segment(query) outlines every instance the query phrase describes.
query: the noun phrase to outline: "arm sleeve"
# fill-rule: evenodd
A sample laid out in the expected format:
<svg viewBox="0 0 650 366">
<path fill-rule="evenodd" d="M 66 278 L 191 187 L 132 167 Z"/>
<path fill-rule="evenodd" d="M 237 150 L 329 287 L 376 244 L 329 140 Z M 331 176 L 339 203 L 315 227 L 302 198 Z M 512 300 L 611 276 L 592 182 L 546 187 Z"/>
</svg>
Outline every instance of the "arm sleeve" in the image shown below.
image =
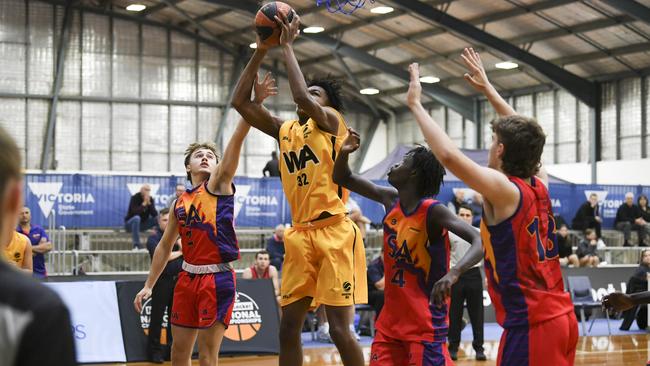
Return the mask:
<svg viewBox="0 0 650 366">
<path fill-rule="evenodd" d="M 50 239 L 45 230 L 41 228 L 40 230 L 41 238 L 45 238 L 47 240 L 45 241 L 50 241 Z"/>
<path fill-rule="evenodd" d="M 37 311 L 33 320 L 26 330 L 21 340 L 16 360 L 15 365 L 20 366 L 38 366 L 50 364 L 55 360 L 56 365 L 64 366 L 73 365 L 77 365 L 76 361 L 74 340 L 72 332 L 72 326 L 68 310 L 60 301 Z"/>
</svg>

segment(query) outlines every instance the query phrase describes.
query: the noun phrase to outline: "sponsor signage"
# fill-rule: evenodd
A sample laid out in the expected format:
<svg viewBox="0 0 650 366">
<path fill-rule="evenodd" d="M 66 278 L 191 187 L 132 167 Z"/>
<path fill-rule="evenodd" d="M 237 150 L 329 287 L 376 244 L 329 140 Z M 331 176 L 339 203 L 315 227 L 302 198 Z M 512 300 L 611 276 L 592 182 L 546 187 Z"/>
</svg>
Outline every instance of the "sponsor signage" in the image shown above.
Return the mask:
<svg viewBox="0 0 650 366">
<path fill-rule="evenodd" d="M 251 280 L 237 279 L 237 294 L 230 325 L 225 334 L 221 348 L 221 354 L 238 354 L 243 353 L 260 354 L 267 353 L 276 355 L 279 351 L 279 312 L 271 280 Z M 147 337 L 146 332 L 149 326 L 150 314 L 150 302 L 145 301 L 142 312 L 138 313 L 134 310 L 133 303 L 134 296 L 143 288 L 143 281 L 124 281 L 115 283 L 116 290 L 119 307 L 119 319 L 124 337 L 122 345 L 125 351 L 127 362 L 142 361 L 147 361 Z"/>
<path fill-rule="evenodd" d="M 127 361 L 122 341 L 123 337 L 119 314 L 115 283 L 109 282 L 93 281 L 95 282 L 48 282 L 44 284 L 56 291 L 70 311 L 73 334 L 75 341 L 77 361 L 81 363 L 114 362 L 123 362 Z"/>
<path fill-rule="evenodd" d="M 108 176 L 77 174 L 26 174 L 25 203 L 32 210 L 33 222 L 40 225 L 47 226 L 49 216 L 55 213 L 57 225 L 63 225 L 69 228 L 122 227 L 131 196 L 139 191 L 143 183 L 150 184 L 152 197 L 158 210 L 169 206 L 175 198 L 175 188 L 177 183 L 184 183 L 186 178 L 179 176 L 126 176 L 114 175 Z M 278 223 L 291 223 L 291 214 L 282 188 L 281 181 L 277 178 L 254 178 L 236 177 L 235 181 L 236 189 L 234 210 L 236 225 L 240 227 L 275 227 Z M 641 193 L 650 193 L 650 187 L 634 186 L 550 184 L 549 191 L 554 213 L 560 215 L 570 224 L 580 205 L 586 201 L 590 193 L 595 193 L 599 196 L 601 214 L 605 228 L 611 228 L 618 208 L 623 202 L 625 193 L 632 192 L 636 196 Z M 375 223 L 380 223 L 385 213 L 383 206 L 353 193 L 351 197 L 359 204 L 365 216 L 369 218 Z M 470 201 L 475 193 L 459 182 L 445 182 L 437 198 L 444 202 L 449 202 L 453 197 L 454 191 L 465 190 L 465 198 Z M 377 181 L 378 184 L 387 185 L 387 181 Z"/>
</svg>

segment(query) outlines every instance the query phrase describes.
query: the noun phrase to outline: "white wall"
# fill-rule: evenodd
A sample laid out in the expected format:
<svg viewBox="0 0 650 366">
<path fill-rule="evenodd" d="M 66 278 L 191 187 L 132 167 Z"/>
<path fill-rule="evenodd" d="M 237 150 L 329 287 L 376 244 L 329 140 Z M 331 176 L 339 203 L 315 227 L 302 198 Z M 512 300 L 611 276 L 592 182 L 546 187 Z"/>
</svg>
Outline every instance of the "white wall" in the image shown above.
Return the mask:
<svg viewBox="0 0 650 366">
<path fill-rule="evenodd" d="M 360 170 L 362 172 L 372 167 L 383 160 L 387 155 L 390 151 L 388 149 L 387 124 L 382 122 L 378 126 L 372 141 L 362 141 L 362 144 L 370 143 L 369 149 Z M 359 155 L 359 152 L 355 153 Z"/>
<path fill-rule="evenodd" d="M 650 185 L 650 159 L 644 159 L 642 160 L 608 161 L 602 161 L 597 163 L 597 184 L 643 185 Z M 586 163 L 573 163 L 569 164 L 559 164 L 546 166 L 548 173 L 571 182 L 581 184 L 586 184 L 591 183 L 591 165 Z"/>
</svg>

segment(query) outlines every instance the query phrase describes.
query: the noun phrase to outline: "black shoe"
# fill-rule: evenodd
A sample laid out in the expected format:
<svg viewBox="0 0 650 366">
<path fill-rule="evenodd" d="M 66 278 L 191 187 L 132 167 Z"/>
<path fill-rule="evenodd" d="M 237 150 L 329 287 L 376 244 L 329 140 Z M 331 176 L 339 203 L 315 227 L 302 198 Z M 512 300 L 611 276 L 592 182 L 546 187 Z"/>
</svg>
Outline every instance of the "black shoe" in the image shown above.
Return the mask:
<svg viewBox="0 0 650 366">
<path fill-rule="evenodd" d="M 458 351 L 456 350 L 449 350 L 449 352 L 450 356 L 453 361 L 457 361 L 458 357 L 457 355 Z"/>
<path fill-rule="evenodd" d="M 165 361 L 162 353 L 156 352 L 157 353 L 152 353 L 150 361 L 153 363 L 159 364 L 163 364 Z"/>
<path fill-rule="evenodd" d="M 475 359 L 479 361 L 486 361 L 487 359 L 487 358 L 483 351 L 476 351 L 476 354 Z"/>
</svg>

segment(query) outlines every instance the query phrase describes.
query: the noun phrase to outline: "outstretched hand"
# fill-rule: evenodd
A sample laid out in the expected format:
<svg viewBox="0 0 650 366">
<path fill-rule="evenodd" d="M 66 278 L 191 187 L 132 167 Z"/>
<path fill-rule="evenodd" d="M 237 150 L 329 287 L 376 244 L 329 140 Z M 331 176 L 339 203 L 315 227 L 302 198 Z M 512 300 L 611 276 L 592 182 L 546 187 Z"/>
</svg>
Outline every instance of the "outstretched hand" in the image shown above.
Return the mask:
<svg viewBox="0 0 650 366">
<path fill-rule="evenodd" d="M 468 68 L 468 72 L 464 74 L 465 80 L 476 90 L 483 93 L 487 89 L 490 84 L 479 54 L 472 48 L 465 48 L 461 56 L 462 60 Z"/>
<path fill-rule="evenodd" d="M 275 15 L 275 19 L 282 29 L 279 42 L 283 46 L 292 44 L 299 34 L 300 18 L 294 11 L 292 20 L 290 22 L 285 14 L 280 12 L 279 15 Z"/>
<path fill-rule="evenodd" d="M 422 87 L 420 82 L 419 63 L 413 63 L 409 65 L 410 81 L 407 96 L 407 105 L 411 106 L 415 105 L 421 102 Z"/>
<path fill-rule="evenodd" d="M 630 309 L 635 305 L 633 300 L 629 295 L 618 292 L 615 292 L 610 294 L 603 297 L 602 304 L 604 308 L 609 309 L 613 309 L 617 311 L 624 311 Z"/>
<path fill-rule="evenodd" d="M 340 151 L 344 153 L 350 154 L 358 149 L 360 145 L 360 136 L 353 128 L 348 128 L 348 136 L 344 141 L 341 147 Z"/>
<path fill-rule="evenodd" d="M 270 96 L 274 96 L 278 94 L 278 89 L 276 85 L 276 80 L 272 76 L 271 72 L 267 72 L 264 77 L 260 82 L 259 78 L 256 74 L 254 86 L 255 95 L 254 100 L 255 104 L 262 104 L 263 101 Z"/>
</svg>

